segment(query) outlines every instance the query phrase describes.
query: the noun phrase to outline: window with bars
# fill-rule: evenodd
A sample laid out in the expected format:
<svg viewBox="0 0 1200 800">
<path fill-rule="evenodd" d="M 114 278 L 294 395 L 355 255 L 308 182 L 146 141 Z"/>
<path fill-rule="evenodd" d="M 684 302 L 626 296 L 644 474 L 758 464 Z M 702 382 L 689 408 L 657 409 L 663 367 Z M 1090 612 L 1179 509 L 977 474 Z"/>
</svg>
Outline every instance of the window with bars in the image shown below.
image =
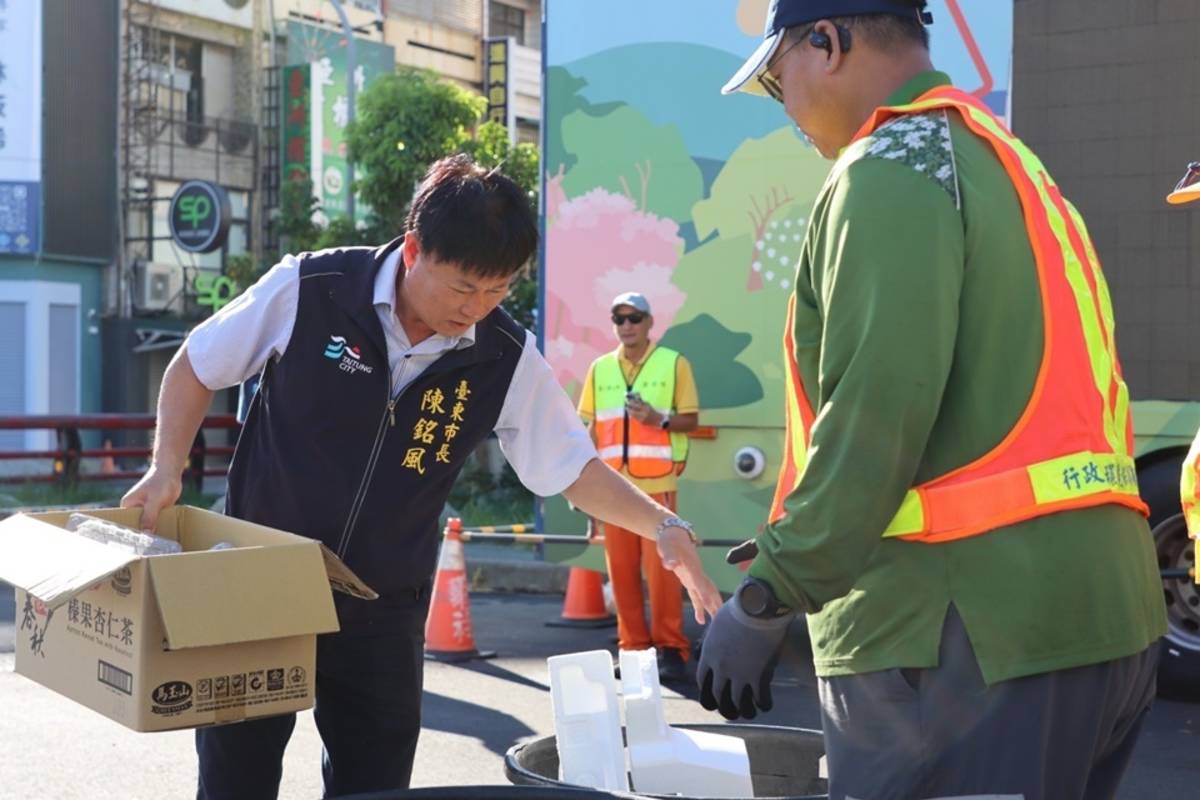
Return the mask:
<svg viewBox="0 0 1200 800">
<path fill-rule="evenodd" d="M 489 6 L 489 27 L 488 32 L 490 37 L 513 37 L 516 43 L 520 45 L 525 45 L 525 10 L 497 2 L 491 2 Z"/>
</svg>

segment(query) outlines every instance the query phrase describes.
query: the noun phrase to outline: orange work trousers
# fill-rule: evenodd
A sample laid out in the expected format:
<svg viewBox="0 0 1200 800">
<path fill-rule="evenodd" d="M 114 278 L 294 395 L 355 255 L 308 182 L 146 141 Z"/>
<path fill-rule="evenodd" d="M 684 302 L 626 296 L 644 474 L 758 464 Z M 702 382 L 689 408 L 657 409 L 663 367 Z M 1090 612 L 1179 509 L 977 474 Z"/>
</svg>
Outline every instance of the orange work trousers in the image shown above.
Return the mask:
<svg viewBox="0 0 1200 800">
<path fill-rule="evenodd" d="M 660 651 L 674 648 L 687 661 L 690 655 L 689 642 L 683 631 L 683 603 L 681 583 L 674 573 L 662 566 L 656 543 L 625 529 L 604 522 L 603 529 L 607 568 L 617 610 L 618 626 L 618 645 L 621 650 L 643 650 L 653 646 Z M 672 510 L 676 509 L 676 492 L 668 492 L 650 495 L 658 502 Z M 648 629 L 645 615 L 642 578 L 644 574 L 649 594 L 650 622 Z"/>
</svg>

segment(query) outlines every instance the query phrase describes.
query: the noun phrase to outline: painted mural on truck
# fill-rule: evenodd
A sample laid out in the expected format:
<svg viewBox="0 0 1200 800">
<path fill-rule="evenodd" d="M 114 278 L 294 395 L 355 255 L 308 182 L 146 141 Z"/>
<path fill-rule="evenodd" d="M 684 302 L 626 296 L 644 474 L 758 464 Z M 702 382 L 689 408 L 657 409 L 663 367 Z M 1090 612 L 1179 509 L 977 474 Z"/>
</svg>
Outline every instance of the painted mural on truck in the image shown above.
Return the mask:
<svg viewBox="0 0 1200 800">
<path fill-rule="evenodd" d="M 701 425 L 716 427 L 716 438 L 696 441 L 680 491 L 680 507 L 712 536 L 750 536 L 766 516 L 782 445 L 784 375 L 781 366 L 781 329 L 810 208 L 829 168 L 773 100 L 745 95 L 722 96 L 719 90 L 761 39 L 768 0 L 607 0 L 603 3 L 549 0 L 545 4 L 545 241 L 541 333 L 544 350 L 561 383 L 576 400 L 591 360 L 616 347 L 607 304 L 621 291 L 635 290 L 647 295 L 654 311 L 654 338 L 686 355 L 694 366 L 701 400 Z M 933 0 L 933 60 L 962 88 L 980 95 L 997 113 L 1007 113 L 1012 35 L 1012 4 L 995 0 Z M 747 446 L 762 451 L 766 467 L 754 478 L 739 478 L 734 455 Z"/>
</svg>

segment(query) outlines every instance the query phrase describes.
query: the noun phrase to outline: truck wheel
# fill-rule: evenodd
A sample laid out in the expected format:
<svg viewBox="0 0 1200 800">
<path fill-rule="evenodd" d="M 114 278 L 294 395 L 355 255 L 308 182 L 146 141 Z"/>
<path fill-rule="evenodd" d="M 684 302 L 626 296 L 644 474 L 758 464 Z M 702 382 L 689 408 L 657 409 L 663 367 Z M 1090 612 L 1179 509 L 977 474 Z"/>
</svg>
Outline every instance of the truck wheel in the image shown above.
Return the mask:
<svg viewBox="0 0 1200 800">
<path fill-rule="evenodd" d="M 1167 519 L 1181 513 L 1180 491 L 1179 487 L 1183 458 L 1183 454 L 1179 452 L 1178 456 L 1167 456 L 1138 469 L 1138 478 L 1140 495 L 1150 508 L 1149 525 L 1154 528 Z"/>
<path fill-rule="evenodd" d="M 1193 578 L 1164 578 L 1163 584 L 1168 620 L 1168 633 L 1161 646 L 1158 685 L 1159 694 L 1166 697 L 1195 700 L 1200 699 L 1200 591 Z M 1188 537 L 1182 514 L 1178 514 L 1160 523 L 1153 532 L 1156 554 L 1160 569 L 1191 569 L 1195 567 L 1195 549 Z"/>
<path fill-rule="evenodd" d="M 1194 583 L 1187 579 L 1164 579 L 1163 585 L 1168 621 L 1168 635 L 1162 640 L 1158 678 L 1159 695 L 1181 699 L 1200 699 L 1200 596 Z M 1179 493 L 1179 480 L 1183 457 L 1182 451 L 1175 457 L 1162 458 L 1139 470 L 1138 477 L 1141 496 L 1150 508 L 1150 522 L 1157 560 L 1160 569 L 1194 568 L 1194 548 L 1187 535 L 1181 512 Z"/>
</svg>

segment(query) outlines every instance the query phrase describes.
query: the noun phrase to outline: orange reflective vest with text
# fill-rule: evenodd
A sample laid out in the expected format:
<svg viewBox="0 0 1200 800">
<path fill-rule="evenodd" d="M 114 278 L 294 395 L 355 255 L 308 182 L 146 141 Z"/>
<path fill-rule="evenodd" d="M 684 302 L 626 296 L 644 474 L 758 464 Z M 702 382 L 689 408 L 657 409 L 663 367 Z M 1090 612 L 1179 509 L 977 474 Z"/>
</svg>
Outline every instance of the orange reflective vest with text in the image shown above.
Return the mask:
<svg viewBox="0 0 1200 800">
<path fill-rule="evenodd" d="M 1112 503 L 1149 513 L 1139 496 L 1132 452 L 1133 439 L 1128 390 L 1122 377 L 1115 346 L 1111 300 L 1092 242 L 1076 209 L 1065 200 L 1036 155 L 1019 140 L 978 99 L 952 87 L 938 87 L 906 106 L 879 108 L 854 138 L 860 140 L 898 116 L 942 110 L 957 112 L 968 128 L 991 145 L 1017 190 L 1035 260 L 1042 299 L 1044 348 L 1033 391 L 1020 418 L 1000 443 L 974 461 L 909 490 L 883 536 L 932 543 L 956 540 L 1051 513 Z M 795 300 L 792 296 L 784 338 L 787 375 L 787 445 L 771 512 L 772 523 L 785 517 L 784 502 L 802 480 L 815 416 L 795 358 L 793 331 Z"/>
</svg>

